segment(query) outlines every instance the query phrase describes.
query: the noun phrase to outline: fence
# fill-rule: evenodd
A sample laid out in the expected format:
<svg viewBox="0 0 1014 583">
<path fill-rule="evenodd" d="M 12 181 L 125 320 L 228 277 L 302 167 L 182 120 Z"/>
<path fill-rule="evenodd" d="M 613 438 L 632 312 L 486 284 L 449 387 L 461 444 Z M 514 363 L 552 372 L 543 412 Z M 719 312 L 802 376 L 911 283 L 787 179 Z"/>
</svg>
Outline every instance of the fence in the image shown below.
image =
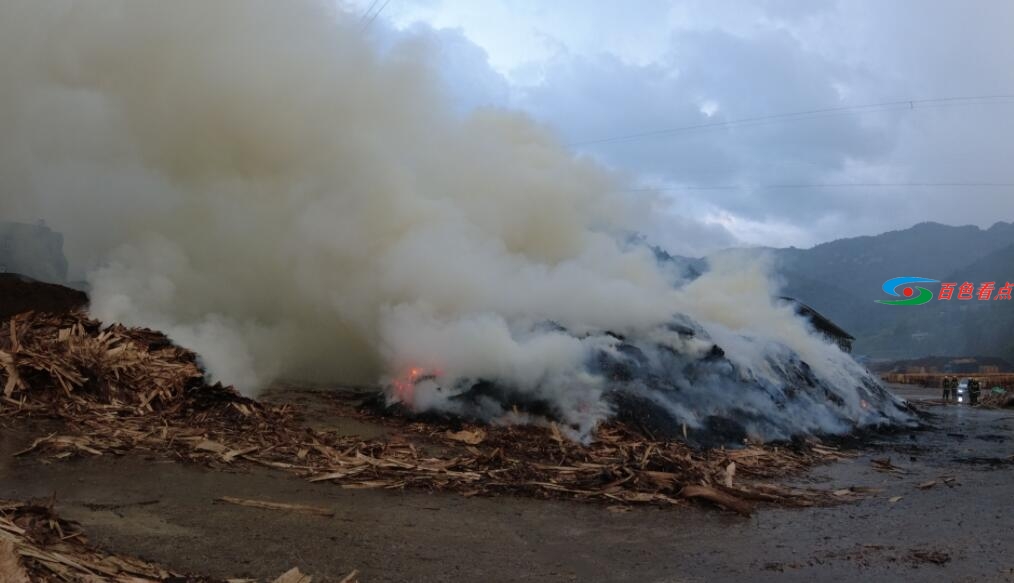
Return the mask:
<svg viewBox="0 0 1014 583">
<path fill-rule="evenodd" d="M 943 379 L 949 377 L 958 379 L 969 378 L 979 379 L 982 386 L 985 390 L 1000 387 L 1009 390 L 1014 390 L 1014 373 L 981 373 L 965 374 L 943 373 L 885 373 L 881 378 L 886 382 L 890 383 L 914 385 L 935 388 L 942 388 Z"/>
</svg>

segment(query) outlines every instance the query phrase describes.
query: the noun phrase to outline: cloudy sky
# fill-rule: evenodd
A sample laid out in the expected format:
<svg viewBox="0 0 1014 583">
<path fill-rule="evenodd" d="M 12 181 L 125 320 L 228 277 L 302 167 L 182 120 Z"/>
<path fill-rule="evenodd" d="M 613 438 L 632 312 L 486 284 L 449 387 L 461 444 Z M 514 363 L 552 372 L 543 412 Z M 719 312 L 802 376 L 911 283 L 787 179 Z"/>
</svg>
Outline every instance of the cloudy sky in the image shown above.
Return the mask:
<svg viewBox="0 0 1014 583">
<path fill-rule="evenodd" d="M 629 178 L 629 196 L 647 196 L 645 189 L 660 189 L 664 196 L 653 235 L 681 253 L 700 253 L 731 245 L 807 246 L 840 237 L 879 233 L 925 221 L 986 226 L 1014 216 L 1014 113 L 1014 2 L 1003 0 L 640 0 L 635 2 L 615 0 L 353 0 L 352 11 L 384 10 L 368 27 L 381 45 L 394 37 L 418 36 L 440 47 L 440 71 L 463 113 L 482 105 L 521 109 L 552 129 L 579 154 L 595 157 Z M 854 109 L 745 123 L 737 121 L 833 108 Z M 861 109 L 854 106 L 911 101 L 901 105 Z M 658 131 L 714 124 L 718 126 L 667 132 Z"/>
</svg>

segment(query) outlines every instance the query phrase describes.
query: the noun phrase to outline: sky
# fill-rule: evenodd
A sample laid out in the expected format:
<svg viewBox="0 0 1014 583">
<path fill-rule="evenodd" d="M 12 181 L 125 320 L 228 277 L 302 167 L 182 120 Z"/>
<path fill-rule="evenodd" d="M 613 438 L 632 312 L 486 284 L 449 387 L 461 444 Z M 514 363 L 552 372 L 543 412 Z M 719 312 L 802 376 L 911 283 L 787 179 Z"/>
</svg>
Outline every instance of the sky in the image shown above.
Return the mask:
<svg viewBox="0 0 1014 583">
<path fill-rule="evenodd" d="M 829 240 L 905 228 L 922 221 L 987 226 L 1014 216 L 1014 66 L 1014 3 L 1006 0 L 683 0 L 598 1 L 562 0 L 354 0 L 347 8 L 365 14 L 384 5 L 382 13 L 367 26 L 379 45 L 410 34 L 438 46 L 440 74 L 462 115 L 481 107 L 517 108 L 551 129 L 579 155 L 592 157 L 624 176 L 626 196 L 659 194 L 649 235 L 677 252 L 699 255 L 724 247 L 746 245 L 807 247 Z M 907 106 L 853 109 L 801 119 L 780 119 L 610 140 L 660 130 L 807 111 L 909 101 Z M 1007 98 L 942 102 L 933 100 L 999 95 Z"/>
</svg>

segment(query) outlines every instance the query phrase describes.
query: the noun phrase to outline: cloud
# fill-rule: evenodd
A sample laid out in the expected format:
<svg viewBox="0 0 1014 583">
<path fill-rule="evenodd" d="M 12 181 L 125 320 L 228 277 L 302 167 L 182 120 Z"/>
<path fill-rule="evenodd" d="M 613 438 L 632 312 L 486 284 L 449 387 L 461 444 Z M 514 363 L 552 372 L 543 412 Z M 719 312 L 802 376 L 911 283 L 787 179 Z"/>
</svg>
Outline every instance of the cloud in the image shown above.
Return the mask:
<svg viewBox="0 0 1014 583">
<path fill-rule="evenodd" d="M 943 0 L 884 2 L 869 1 L 649 2 L 632 11 L 623 3 L 541 3 L 521 0 L 484 3 L 494 7 L 484 12 L 457 0 L 442 0 L 417 10 L 411 2 L 398 18 L 403 23 L 419 21 L 458 28 L 464 37 L 488 51 L 490 64 L 509 83 L 509 101 L 560 133 L 568 143 L 646 131 L 789 112 L 900 100 L 1014 93 L 1014 71 L 1008 60 L 1014 48 L 1014 4 L 980 0 L 960 4 Z M 1014 214 L 1014 188 L 767 188 L 779 184 L 1014 182 L 1007 163 L 1014 148 L 1014 104 L 902 109 L 702 131 L 580 147 L 582 152 L 647 184 L 666 186 L 681 208 L 694 210 L 683 218 L 713 225 L 715 216 L 732 218 L 723 225 L 753 225 L 744 232 L 749 243 L 806 245 L 834 238 L 906 227 L 924 220 L 985 225 Z M 732 190 L 678 191 L 686 185 L 737 185 Z"/>
</svg>

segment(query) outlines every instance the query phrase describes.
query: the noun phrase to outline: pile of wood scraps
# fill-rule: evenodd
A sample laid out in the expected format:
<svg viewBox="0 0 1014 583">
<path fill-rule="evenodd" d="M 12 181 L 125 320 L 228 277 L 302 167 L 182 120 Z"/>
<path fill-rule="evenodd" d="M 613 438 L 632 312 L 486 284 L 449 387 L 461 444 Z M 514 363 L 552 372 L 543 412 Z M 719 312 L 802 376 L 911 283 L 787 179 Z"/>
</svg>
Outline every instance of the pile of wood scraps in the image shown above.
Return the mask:
<svg viewBox="0 0 1014 583">
<path fill-rule="evenodd" d="M 979 406 L 990 408 L 1014 408 L 1014 390 L 1009 390 L 997 387 L 993 389 L 983 390 L 979 402 Z"/>
<path fill-rule="evenodd" d="M 46 583 L 52 581 L 74 581 L 124 583 L 172 582 L 179 583 L 257 583 L 255 579 L 216 579 L 203 576 L 182 574 L 141 559 L 109 553 L 90 545 L 77 524 L 62 519 L 54 512 L 52 501 L 36 502 L 0 500 L 0 583 Z M 312 583 L 312 578 L 293 568 L 274 579 L 271 583 Z M 353 571 L 339 583 L 354 583 L 358 581 L 358 571 Z"/>
<path fill-rule="evenodd" d="M 206 579 L 184 577 L 142 560 L 112 555 L 91 547 L 75 524 L 59 519 L 50 505 L 6 500 L 0 500 L 0 580 L 9 583 L 30 583 L 36 581 L 78 581 L 82 580 L 105 581 L 164 581 L 172 577 L 179 581 L 206 581 Z"/>
</svg>

